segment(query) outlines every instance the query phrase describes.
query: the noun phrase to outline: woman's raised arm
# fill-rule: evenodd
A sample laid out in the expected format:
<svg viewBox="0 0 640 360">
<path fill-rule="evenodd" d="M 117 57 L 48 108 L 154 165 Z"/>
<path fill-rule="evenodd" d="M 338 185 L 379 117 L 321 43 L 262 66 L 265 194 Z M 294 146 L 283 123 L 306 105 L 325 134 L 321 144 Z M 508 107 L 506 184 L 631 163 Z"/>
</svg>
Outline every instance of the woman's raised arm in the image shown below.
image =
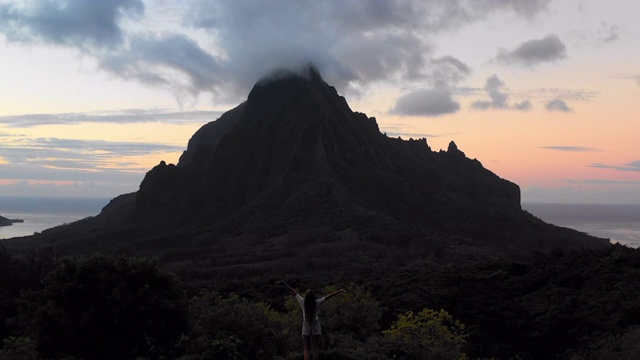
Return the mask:
<svg viewBox="0 0 640 360">
<path fill-rule="evenodd" d="M 328 299 L 340 293 L 342 293 L 347 292 L 343 289 L 339 289 L 339 290 L 334 291 L 325 295 L 324 296 L 325 299 Z"/>
<path fill-rule="evenodd" d="M 286 282 L 281 280 L 276 282 L 277 283 L 281 283 L 288 287 L 295 295 L 298 295 L 298 292 Z"/>
</svg>

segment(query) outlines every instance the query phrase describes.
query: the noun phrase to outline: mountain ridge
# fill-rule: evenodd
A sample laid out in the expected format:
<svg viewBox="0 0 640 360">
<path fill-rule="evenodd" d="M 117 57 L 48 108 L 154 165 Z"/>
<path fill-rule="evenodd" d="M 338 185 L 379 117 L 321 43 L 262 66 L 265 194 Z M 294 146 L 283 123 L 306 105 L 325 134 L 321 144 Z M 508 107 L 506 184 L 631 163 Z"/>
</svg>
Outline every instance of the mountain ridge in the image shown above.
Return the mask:
<svg viewBox="0 0 640 360">
<path fill-rule="evenodd" d="M 201 245 L 214 244 L 222 238 L 235 237 L 245 234 L 260 238 L 277 237 L 307 228 L 318 229 L 324 234 L 356 233 L 358 237 L 378 239 L 385 232 L 385 242 L 393 243 L 394 236 L 425 240 L 430 237 L 461 236 L 474 246 L 490 246 L 500 252 L 510 248 L 534 249 L 601 247 L 604 240 L 546 224 L 521 209 L 519 187 L 484 168 L 478 160 L 467 158 L 452 140 L 446 151 L 433 152 L 425 139 L 390 138 L 381 133 L 375 119 L 351 110 L 344 97 L 324 81 L 316 69 L 310 66 L 301 73 L 281 71 L 256 83 L 244 102 L 198 130 L 191 138 L 177 165 L 162 162 L 147 173 L 137 192 L 116 198 L 95 218 L 76 226 L 76 232 L 89 232 L 98 238 L 105 228 L 119 239 L 118 245 L 150 247 L 172 237 L 171 246 L 187 246 L 193 242 Z M 146 246 L 136 245 L 137 237 L 144 237 Z M 45 235 L 54 244 L 56 235 Z"/>
</svg>

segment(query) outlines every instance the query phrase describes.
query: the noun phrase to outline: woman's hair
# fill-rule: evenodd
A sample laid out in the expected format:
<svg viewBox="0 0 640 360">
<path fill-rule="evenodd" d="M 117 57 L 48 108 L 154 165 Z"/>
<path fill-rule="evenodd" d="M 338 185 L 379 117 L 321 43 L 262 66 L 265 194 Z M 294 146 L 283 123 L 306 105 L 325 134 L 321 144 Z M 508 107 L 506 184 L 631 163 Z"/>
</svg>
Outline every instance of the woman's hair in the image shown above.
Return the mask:
<svg viewBox="0 0 640 360">
<path fill-rule="evenodd" d="M 310 326 L 315 318 L 316 310 L 316 298 L 314 292 L 310 290 L 306 295 L 304 300 L 304 304 L 305 320 L 309 325 Z"/>
</svg>

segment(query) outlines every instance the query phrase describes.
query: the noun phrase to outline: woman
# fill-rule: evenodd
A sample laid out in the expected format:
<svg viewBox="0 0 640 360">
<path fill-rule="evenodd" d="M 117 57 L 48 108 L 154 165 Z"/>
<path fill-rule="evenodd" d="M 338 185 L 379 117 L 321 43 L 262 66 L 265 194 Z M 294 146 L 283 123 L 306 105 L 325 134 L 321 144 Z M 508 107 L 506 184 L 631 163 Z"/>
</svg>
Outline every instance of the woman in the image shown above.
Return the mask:
<svg viewBox="0 0 640 360">
<path fill-rule="evenodd" d="M 318 343 L 321 332 L 321 328 L 318 316 L 318 309 L 324 302 L 326 300 L 340 293 L 346 292 L 343 288 L 327 294 L 317 300 L 314 293 L 311 289 L 304 298 L 292 287 L 284 281 L 279 281 L 285 285 L 296 295 L 296 299 L 302 308 L 303 314 L 302 334 L 304 347 L 304 359 L 309 360 L 310 351 L 313 351 L 313 356 L 314 360 L 317 360 L 318 356 Z"/>
</svg>

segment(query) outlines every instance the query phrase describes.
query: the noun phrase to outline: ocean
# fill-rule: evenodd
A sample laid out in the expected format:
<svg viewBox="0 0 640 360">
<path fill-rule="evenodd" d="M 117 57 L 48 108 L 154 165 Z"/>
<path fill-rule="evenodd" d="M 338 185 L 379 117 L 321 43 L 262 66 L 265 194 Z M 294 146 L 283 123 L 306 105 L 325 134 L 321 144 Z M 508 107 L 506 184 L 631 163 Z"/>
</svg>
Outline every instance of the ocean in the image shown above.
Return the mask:
<svg viewBox="0 0 640 360">
<path fill-rule="evenodd" d="M 609 239 L 613 243 L 618 243 L 636 248 L 640 246 L 640 205 L 606 204 L 559 204 L 537 203 L 524 203 L 521 207 L 535 216 L 547 222 L 560 226 L 567 227 L 596 236 Z"/>
<path fill-rule="evenodd" d="M 36 232 L 40 232 L 46 229 L 99 214 L 101 210 L 110 200 L 109 198 L 77 198 L 55 197 L 0 197 L 0 215 L 6 218 L 13 219 L 23 219 L 25 223 L 15 223 L 10 226 L 4 226 L 0 227 L 0 239 L 32 235 Z"/>
<path fill-rule="evenodd" d="M 619 243 L 633 247 L 640 247 L 640 205 L 580 204 L 525 203 L 521 206 L 529 212 L 547 222 L 557 225 L 571 228 L 600 237 L 608 238 L 614 243 Z M 10 226 L 0 227 L 0 239 L 30 235 L 52 227 L 76 221 L 89 216 L 96 216 L 109 201 L 109 198 L 74 198 L 52 197 L 41 198 L 31 197 L 0 197 L 0 215 L 12 219 L 23 219 L 25 223 L 17 223 Z"/>
</svg>

